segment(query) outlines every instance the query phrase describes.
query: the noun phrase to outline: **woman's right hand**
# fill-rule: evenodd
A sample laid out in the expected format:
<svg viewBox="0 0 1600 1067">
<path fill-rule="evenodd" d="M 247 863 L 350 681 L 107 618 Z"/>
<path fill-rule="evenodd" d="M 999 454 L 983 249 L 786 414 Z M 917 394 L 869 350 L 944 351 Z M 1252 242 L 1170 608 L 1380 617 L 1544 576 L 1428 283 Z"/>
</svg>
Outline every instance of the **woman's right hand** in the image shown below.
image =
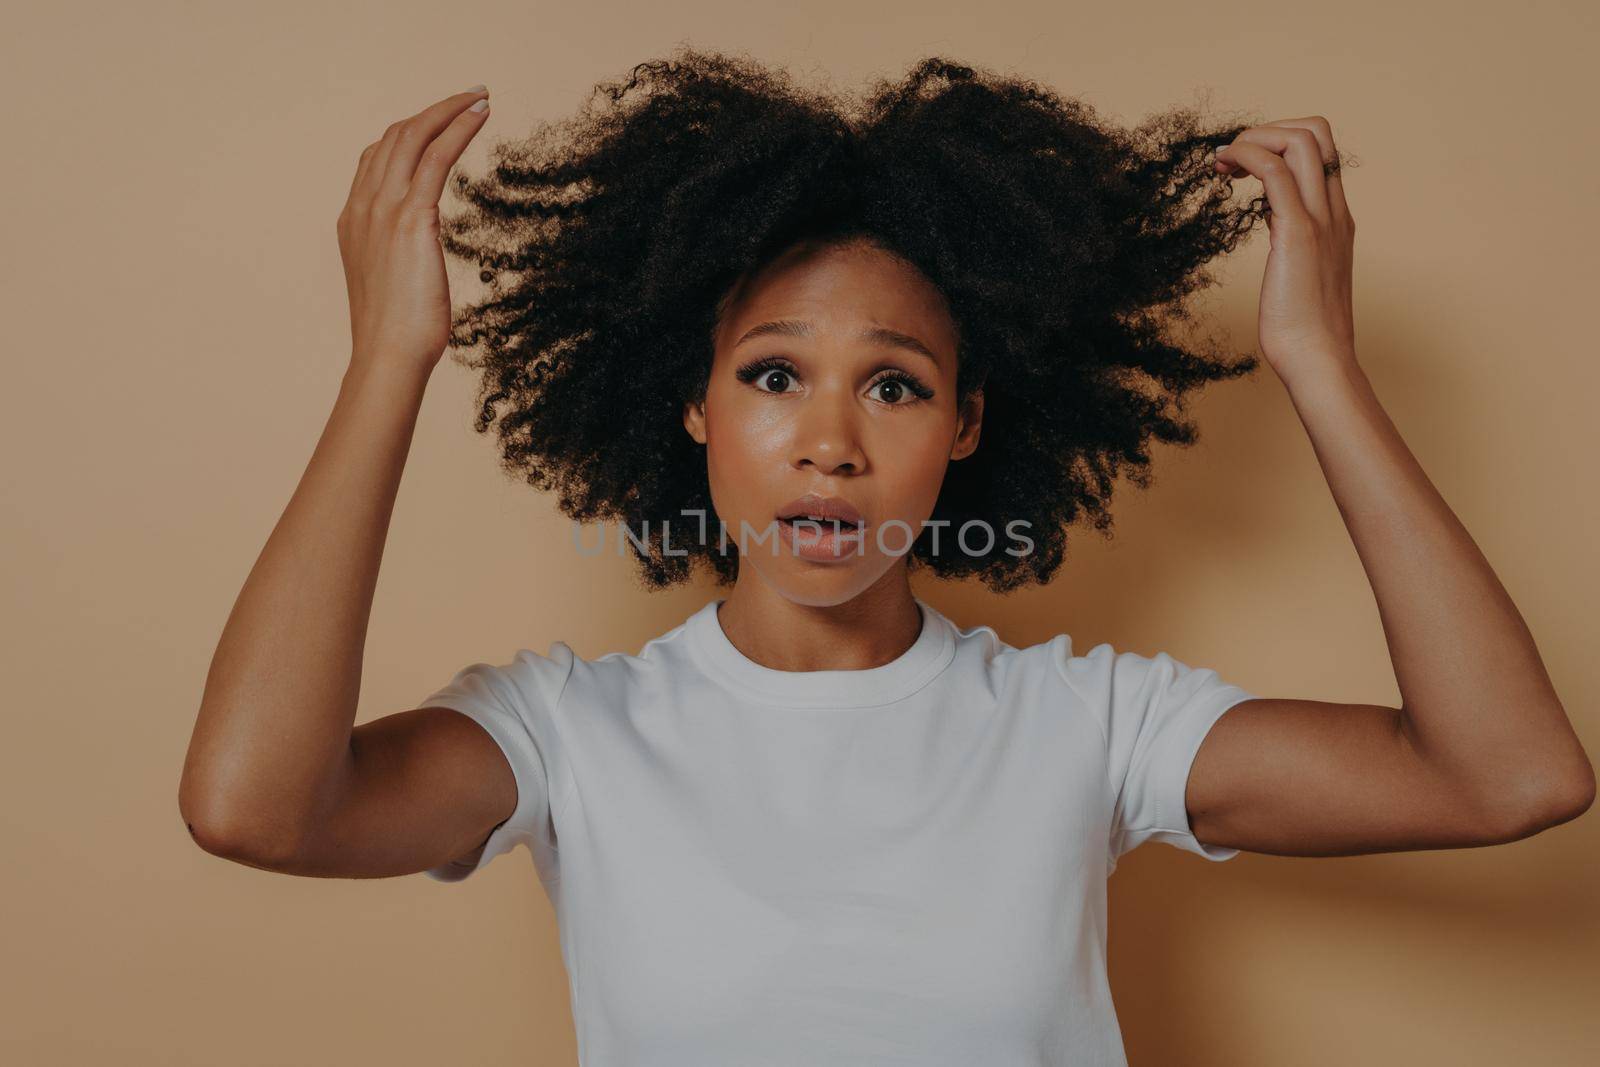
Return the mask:
<svg viewBox="0 0 1600 1067">
<path fill-rule="evenodd" d="M 478 88 L 447 97 L 409 118 L 392 123 L 381 138 L 363 150 L 345 207 L 337 218 L 337 233 L 349 295 L 354 363 L 397 364 L 430 373 L 447 347 L 451 310 L 443 253 L 439 241 L 439 202 L 448 173 L 488 116 L 487 90 Z"/>
</svg>

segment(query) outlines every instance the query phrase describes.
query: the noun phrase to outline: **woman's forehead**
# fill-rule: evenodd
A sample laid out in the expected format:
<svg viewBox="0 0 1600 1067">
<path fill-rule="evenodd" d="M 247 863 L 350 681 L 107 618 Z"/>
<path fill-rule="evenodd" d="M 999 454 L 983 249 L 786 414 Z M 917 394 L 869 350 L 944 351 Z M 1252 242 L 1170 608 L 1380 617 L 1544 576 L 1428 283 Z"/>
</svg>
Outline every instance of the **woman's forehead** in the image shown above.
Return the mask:
<svg viewBox="0 0 1600 1067">
<path fill-rule="evenodd" d="M 942 292 L 910 263 L 875 246 L 859 243 L 790 250 L 735 288 L 726 304 L 719 325 L 718 347 L 732 347 L 752 333 L 853 340 L 869 330 L 912 338 L 935 353 L 954 358 L 956 335 Z"/>
</svg>

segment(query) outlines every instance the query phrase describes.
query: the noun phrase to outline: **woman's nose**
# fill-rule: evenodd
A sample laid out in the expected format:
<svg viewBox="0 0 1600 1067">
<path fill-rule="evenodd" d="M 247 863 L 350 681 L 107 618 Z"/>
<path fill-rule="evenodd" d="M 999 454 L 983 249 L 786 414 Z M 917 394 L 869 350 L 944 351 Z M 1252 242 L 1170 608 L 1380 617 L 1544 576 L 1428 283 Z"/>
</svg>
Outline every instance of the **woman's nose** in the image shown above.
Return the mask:
<svg viewBox="0 0 1600 1067">
<path fill-rule="evenodd" d="M 819 390 L 799 405 L 793 445 L 792 462 L 798 468 L 810 466 L 829 474 L 844 470 L 853 473 L 861 473 L 866 463 L 856 420 L 859 414 L 848 389 Z"/>
</svg>

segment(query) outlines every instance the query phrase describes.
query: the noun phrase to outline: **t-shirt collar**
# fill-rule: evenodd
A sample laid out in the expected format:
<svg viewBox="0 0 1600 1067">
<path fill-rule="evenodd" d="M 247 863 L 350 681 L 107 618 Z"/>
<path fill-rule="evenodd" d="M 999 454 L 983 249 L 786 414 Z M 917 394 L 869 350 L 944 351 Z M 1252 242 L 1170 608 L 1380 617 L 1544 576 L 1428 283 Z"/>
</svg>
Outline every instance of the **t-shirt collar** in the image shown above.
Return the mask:
<svg viewBox="0 0 1600 1067">
<path fill-rule="evenodd" d="M 717 613 L 725 598 L 714 599 L 690 616 L 685 625 L 692 649 L 704 669 L 721 683 L 744 696 L 770 704 L 799 708 L 878 706 L 904 699 L 924 687 L 949 664 L 954 654 L 953 624 L 928 604 L 913 597 L 921 612 L 923 625 L 915 642 L 897 659 L 877 667 L 855 670 L 787 671 L 766 667 L 746 657 L 726 636 Z"/>
</svg>

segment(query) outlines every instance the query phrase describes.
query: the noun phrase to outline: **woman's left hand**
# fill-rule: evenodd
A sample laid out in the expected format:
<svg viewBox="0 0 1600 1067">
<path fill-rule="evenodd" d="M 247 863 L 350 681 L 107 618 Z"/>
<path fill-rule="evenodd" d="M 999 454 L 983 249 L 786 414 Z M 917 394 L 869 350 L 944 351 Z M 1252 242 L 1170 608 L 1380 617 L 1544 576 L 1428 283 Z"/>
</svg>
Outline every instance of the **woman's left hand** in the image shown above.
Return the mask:
<svg viewBox="0 0 1600 1067">
<path fill-rule="evenodd" d="M 1258 328 L 1262 355 L 1282 378 L 1333 361 L 1354 362 L 1352 274 L 1354 222 L 1348 210 L 1339 173 L 1325 174 L 1324 163 L 1338 158 L 1330 125 L 1322 116 L 1274 121 L 1246 129 L 1230 144 L 1217 149 L 1215 167 L 1220 173 L 1252 175 L 1261 181 L 1271 209 L 1268 218 L 1271 245 L 1260 294 Z"/>
</svg>

